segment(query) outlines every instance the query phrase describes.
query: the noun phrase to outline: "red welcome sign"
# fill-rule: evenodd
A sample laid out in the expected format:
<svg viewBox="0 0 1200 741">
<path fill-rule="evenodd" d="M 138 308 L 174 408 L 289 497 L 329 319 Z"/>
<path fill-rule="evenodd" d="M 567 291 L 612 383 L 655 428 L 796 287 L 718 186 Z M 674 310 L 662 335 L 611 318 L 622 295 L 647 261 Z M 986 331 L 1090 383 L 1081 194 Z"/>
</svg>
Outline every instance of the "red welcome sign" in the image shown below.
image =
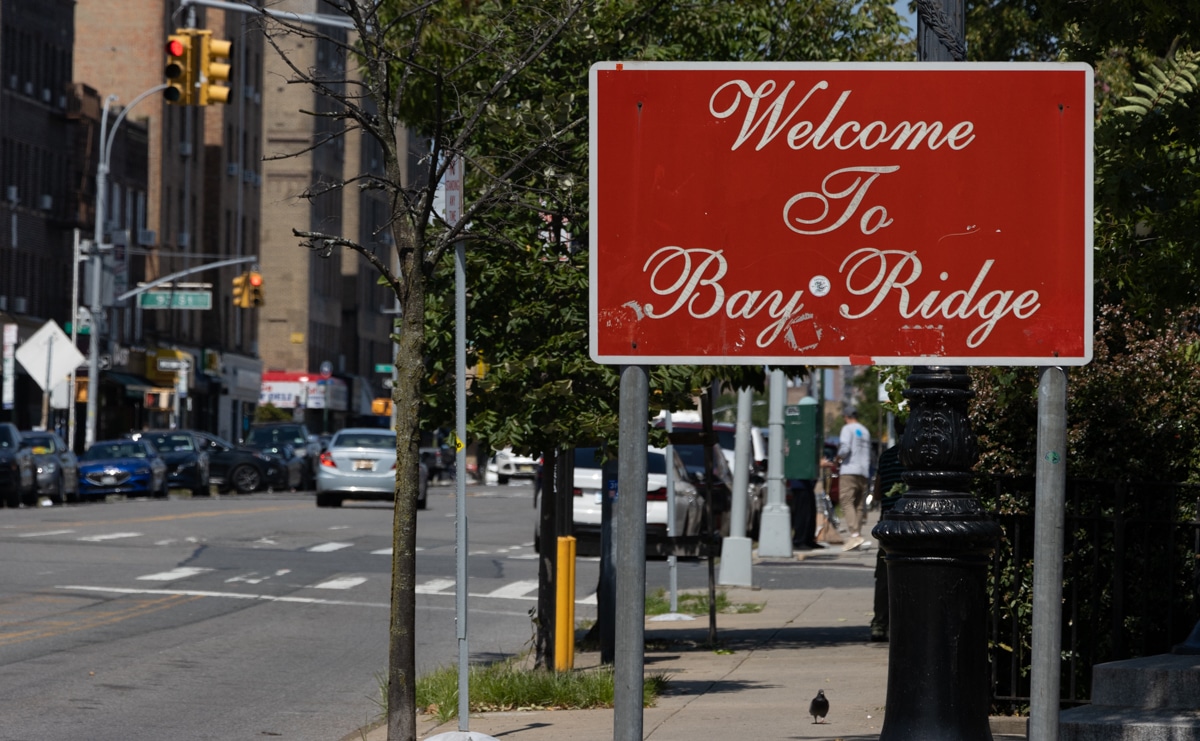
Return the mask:
<svg viewBox="0 0 1200 741">
<path fill-rule="evenodd" d="M 732 64 L 602 63 L 591 68 L 590 351 L 599 363 L 673 363 L 1082 365 L 1092 357 L 1092 69 L 1084 64 Z"/>
</svg>

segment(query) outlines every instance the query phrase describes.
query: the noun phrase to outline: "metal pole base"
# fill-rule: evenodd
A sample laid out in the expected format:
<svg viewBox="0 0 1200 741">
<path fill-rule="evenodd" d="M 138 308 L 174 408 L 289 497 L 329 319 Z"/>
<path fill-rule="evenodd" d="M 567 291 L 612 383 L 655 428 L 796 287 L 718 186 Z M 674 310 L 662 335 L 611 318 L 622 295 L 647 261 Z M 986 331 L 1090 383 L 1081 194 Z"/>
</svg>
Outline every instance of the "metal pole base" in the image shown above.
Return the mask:
<svg viewBox="0 0 1200 741">
<path fill-rule="evenodd" d="M 968 491 L 977 446 L 967 418 L 967 403 L 973 395 L 965 368 L 920 367 L 909 376 L 910 417 L 901 444 L 900 459 L 906 470 L 902 477 L 910 489 L 871 532 L 886 552 L 889 592 L 889 671 L 886 710 L 880 741 L 986 741 L 992 738 L 988 721 L 991 697 L 987 648 L 987 576 L 991 553 L 1000 539 L 1001 530 Z"/>
<path fill-rule="evenodd" d="M 761 518 L 759 544 L 759 557 L 775 557 L 790 558 L 793 554 L 792 548 L 791 519 L 790 512 L 787 505 L 774 505 L 768 504 L 762 513 Z"/>
<path fill-rule="evenodd" d="M 752 587 L 752 541 L 748 537 L 731 537 L 723 538 L 718 580 L 719 585 Z"/>
</svg>

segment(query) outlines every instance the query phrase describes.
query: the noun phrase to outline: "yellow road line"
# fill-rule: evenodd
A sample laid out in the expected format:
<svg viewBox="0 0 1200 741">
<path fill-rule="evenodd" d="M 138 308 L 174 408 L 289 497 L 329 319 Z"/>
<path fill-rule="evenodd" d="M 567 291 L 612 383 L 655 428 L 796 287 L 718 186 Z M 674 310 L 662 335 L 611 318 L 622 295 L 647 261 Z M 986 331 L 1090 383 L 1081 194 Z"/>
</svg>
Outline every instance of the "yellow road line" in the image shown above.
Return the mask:
<svg viewBox="0 0 1200 741">
<path fill-rule="evenodd" d="M 236 516 L 292 510 L 309 509 L 312 504 L 296 504 L 268 506 L 219 512 L 201 512 L 173 515 L 165 515 L 138 517 L 108 520 L 44 523 L 33 523 L 0 529 L 0 533 L 15 530 L 44 528 L 48 526 L 62 527 L 108 526 L 113 525 L 168 521 L 231 516 Z"/>
<path fill-rule="evenodd" d="M 42 620 L 38 625 L 19 630 L 8 630 L 0 629 L 0 646 L 4 646 L 56 637 L 109 625 L 182 605 L 202 598 L 194 596 L 171 595 L 152 599 L 135 599 L 134 604 L 123 607 L 114 605 L 115 609 L 107 610 L 91 610 L 79 611 L 70 615 L 51 620 Z"/>
</svg>

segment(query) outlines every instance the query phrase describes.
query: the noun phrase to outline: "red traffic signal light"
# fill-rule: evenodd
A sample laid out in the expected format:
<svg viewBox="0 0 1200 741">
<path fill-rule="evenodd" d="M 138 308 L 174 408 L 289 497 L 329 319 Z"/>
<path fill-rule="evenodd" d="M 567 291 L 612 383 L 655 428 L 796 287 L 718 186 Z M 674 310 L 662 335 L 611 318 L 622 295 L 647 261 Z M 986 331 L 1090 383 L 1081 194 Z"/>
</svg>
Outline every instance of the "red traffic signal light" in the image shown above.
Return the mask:
<svg viewBox="0 0 1200 741">
<path fill-rule="evenodd" d="M 181 32 L 169 36 L 165 46 L 167 58 L 164 73 L 168 84 L 164 92 L 164 98 L 169 103 L 180 105 L 190 105 L 193 101 L 193 91 L 195 87 L 195 68 L 193 62 L 191 36 L 186 33 L 187 29 L 177 29 Z"/>
<path fill-rule="evenodd" d="M 251 307 L 261 307 L 265 302 L 263 291 L 263 277 L 258 271 L 251 271 L 248 275 L 248 302 Z"/>
</svg>

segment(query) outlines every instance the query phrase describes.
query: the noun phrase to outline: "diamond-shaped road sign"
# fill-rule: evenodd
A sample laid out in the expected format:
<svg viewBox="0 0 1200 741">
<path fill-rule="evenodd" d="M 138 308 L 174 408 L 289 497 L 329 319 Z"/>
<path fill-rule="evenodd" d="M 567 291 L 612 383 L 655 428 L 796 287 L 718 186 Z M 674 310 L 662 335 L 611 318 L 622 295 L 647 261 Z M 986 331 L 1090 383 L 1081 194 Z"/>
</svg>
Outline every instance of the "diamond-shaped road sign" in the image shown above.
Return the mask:
<svg viewBox="0 0 1200 741">
<path fill-rule="evenodd" d="M 52 319 L 46 323 L 16 350 L 16 358 L 39 386 L 45 391 L 49 391 L 85 360 L 85 356 L 75 347 L 68 337 Z"/>
</svg>

